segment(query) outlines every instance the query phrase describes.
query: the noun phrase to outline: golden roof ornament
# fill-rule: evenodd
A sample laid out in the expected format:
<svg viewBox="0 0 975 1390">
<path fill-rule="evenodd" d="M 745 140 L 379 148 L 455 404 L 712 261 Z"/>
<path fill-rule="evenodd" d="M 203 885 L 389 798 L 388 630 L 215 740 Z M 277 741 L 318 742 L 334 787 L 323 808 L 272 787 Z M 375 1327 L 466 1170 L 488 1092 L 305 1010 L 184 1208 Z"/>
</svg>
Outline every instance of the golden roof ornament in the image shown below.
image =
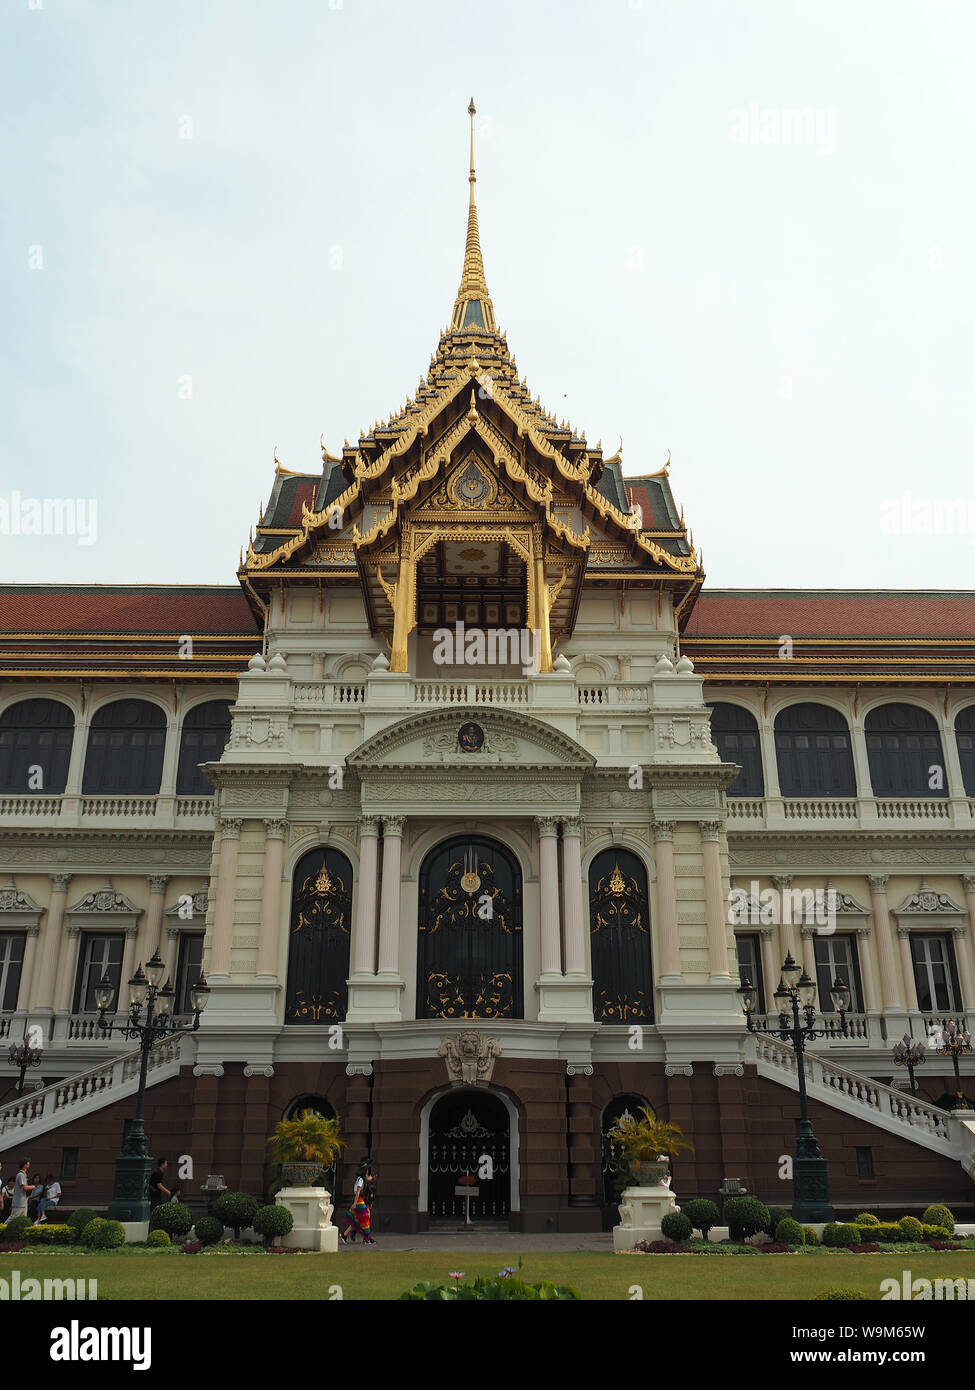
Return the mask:
<svg viewBox="0 0 975 1390">
<path fill-rule="evenodd" d="M 480 244 L 475 194 L 474 123 L 476 108 L 472 97 L 468 110 L 470 118 L 470 170 L 469 177 L 470 191 L 467 232 L 463 270 L 450 327 L 453 332 L 480 330 L 496 334 L 496 325 L 493 308 L 486 283 Z"/>
</svg>

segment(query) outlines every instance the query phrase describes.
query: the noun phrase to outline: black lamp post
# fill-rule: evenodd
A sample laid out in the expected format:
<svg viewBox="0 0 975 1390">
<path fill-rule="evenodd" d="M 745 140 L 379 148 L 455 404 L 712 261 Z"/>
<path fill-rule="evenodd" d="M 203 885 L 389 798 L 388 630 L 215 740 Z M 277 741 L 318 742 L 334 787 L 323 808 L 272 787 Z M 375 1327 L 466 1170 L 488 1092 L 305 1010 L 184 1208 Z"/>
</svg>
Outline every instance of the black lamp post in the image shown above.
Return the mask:
<svg viewBox="0 0 975 1390">
<path fill-rule="evenodd" d="M 912 1039 L 909 1034 L 905 1034 L 901 1040 L 895 1044 L 892 1050 L 892 1059 L 895 1065 L 907 1067 L 912 1095 L 916 1096 L 915 1068 L 924 1064 L 926 1060 L 926 1050 L 925 1045 Z"/>
<path fill-rule="evenodd" d="M 23 1042 L 19 1044 L 10 1044 L 8 1058 L 10 1064 L 19 1068 L 19 1078 L 17 1088 L 17 1097 L 22 1096 L 25 1082 L 25 1075 L 28 1068 L 40 1066 L 43 1058 L 43 1049 L 32 1047 L 28 1041 L 28 1030 L 26 1024 Z"/>
<path fill-rule="evenodd" d="M 113 1198 L 108 1209 L 109 1219 L 132 1223 L 148 1221 L 148 1181 L 152 1165 L 144 1124 L 144 1103 L 149 1055 L 154 1044 L 164 1038 L 199 1029 L 201 1013 L 208 1001 L 209 989 L 203 976 L 190 991 L 190 1006 L 194 1013 L 194 1022 L 184 1028 L 173 1017 L 175 994 L 168 979 L 161 989 L 160 984 L 165 968 L 157 950 L 143 971 L 141 964 L 128 983 L 130 1012 L 122 1024 L 111 1024 L 105 1016 L 114 1009 L 116 989 L 106 973 L 95 989 L 95 1001 L 99 1011 L 99 1025 L 106 1033 L 117 1032 L 128 1038 L 140 1040 L 141 1060 L 136 1111 L 116 1164 Z"/>
<path fill-rule="evenodd" d="M 753 1020 L 758 1004 L 758 994 L 748 978 L 743 979 L 739 990 L 748 1030 L 790 1042 L 796 1054 L 800 1112 L 793 1172 L 794 1196 L 792 1216 L 801 1223 L 834 1221 L 834 1213 L 828 1198 L 827 1161 L 822 1155 L 809 1118 L 805 1078 L 804 1057 L 807 1041 L 820 1037 L 834 1036 L 828 1030 L 814 1028 L 816 985 L 793 959 L 789 951 L 783 965 L 780 985 L 774 996 L 779 1016 L 779 1028 L 757 1028 Z M 830 992 L 833 1008 L 840 1014 L 842 1035 L 847 1037 L 846 1015 L 850 1002 L 850 991 L 845 983 L 836 978 Z"/>
<path fill-rule="evenodd" d="M 940 1044 L 934 1049 L 938 1054 L 950 1056 L 953 1063 L 956 1086 L 957 1103 L 952 1109 L 971 1109 L 963 1093 L 959 1064 L 959 1056 L 973 1051 L 970 1031 L 951 1019 L 943 1024 L 940 1035 Z"/>
</svg>

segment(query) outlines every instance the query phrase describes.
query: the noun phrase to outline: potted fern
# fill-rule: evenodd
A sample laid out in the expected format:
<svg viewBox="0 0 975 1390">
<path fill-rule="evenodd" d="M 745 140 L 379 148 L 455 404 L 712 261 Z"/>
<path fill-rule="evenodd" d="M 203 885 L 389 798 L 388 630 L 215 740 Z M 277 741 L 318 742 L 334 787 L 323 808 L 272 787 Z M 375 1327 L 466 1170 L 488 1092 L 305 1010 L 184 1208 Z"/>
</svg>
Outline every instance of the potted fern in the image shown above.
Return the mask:
<svg viewBox="0 0 975 1390">
<path fill-rule="evenodd" d="M 328 1120 L 314 1110 L 303 1110 L 291 1118 L 278 1123 L 268 1141 L 272 1160 L 281 1164 L 283 1177 L 286 1184 L 294 1186 L 311 1186 L 318 1175 L 333 1164 L 346 1143 L 338 1134 L 338 1118 Z"/>
<path fill-rule="evenodd" d="M 608 1137 L 622 1148 L 634 1183 L 638 1186 L 656 1186 L 668 1178 L 670 1154 L 694 1148 L 678 1125 L 658 1119 L 649 1107 L 641 1105 L 638 1116 L 625 1112 L 608 1132 Z"/>
</svg>

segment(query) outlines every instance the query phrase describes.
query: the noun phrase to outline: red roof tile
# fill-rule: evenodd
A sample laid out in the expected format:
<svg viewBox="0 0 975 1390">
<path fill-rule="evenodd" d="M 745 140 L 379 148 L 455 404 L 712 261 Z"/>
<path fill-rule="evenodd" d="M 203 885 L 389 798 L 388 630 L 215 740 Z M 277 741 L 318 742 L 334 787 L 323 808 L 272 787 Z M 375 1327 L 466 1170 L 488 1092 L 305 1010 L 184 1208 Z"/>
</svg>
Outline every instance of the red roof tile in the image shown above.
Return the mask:
<svg viewBox="0 0 975 1390">
<path fill-rule="evenodd" d="M 0 632 L 7 634 L 24 633 L 52 633 L 227 634 L 254 633 L 255 621 L 243 593 L 235 588 L 73 586 L 43 585 L 35 586 L 0 586 Z"/>
<path fill-rule="evenodd" d="M 706 639 L 729 636 L 804 637 L 884 637 L 948 639 L 953 638 L 975 639 L 975 593 L 937 593 L 777 591 L 705 591 L 698 599 L 685 629 L 684 638 Z"/>
</svg>

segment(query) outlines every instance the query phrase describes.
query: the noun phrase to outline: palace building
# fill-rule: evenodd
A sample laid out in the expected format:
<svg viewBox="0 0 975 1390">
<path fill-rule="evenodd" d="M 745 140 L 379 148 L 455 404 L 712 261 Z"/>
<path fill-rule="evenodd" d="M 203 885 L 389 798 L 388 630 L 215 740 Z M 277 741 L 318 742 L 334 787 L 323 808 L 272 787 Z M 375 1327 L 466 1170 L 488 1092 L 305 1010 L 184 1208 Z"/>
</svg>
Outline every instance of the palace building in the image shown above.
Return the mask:
<svg viewBox="0 0 975 1390">
<path fill-rule="evenodd" d="M 348 1145 L 336 1202 L 349 1193 L 349 1163 L 370 1152 L 380 1175 L 375 1230 L 414 1230 L 463 1217 L 458 1177 L 479 1173 L 470 1218 L 526 1230 L 581 1231 L 613 1224 L 618 1155 L 605 1135 L 617 1116 L 642 1104 L 682 1126 L 695 1147 L 672 1164 L 677 1197 L 714 1196 L 729 1177 L 776 1206 L 792 1200 L 781 1158 L 794 1152 L 799 1076 L 790 1044 L 746 1031 L 738 982 L 747 976 L 759 993 L 758 1024 L 772 1024 L 783 958 L 789 951 L 816 983 L 823 1038 L 811 1044 L 805 1071 L 812 1115 L 838 1210 L 972 1205 L 975 1142 L 938 1029 L 975 1006 L 975 593 L 710 591 L 667 467 L 634 474 L 534 398 L 497 323 L 478 240 L 472 124 L 469 210 L 462 276 L 448 327 L 403 406 L 307 473 L 276 466 L 270 498 L 231 587 L 0 585 L 0 1034 L 4 1048 L 38 1027 L 44 1056 L 18 1100 L 15 1067 L 1 1068 L 0 1150 L 61 1174 L 67 1204 L 105 1204 L 139 1076 L 133 1045 L 99 1032 L 93 989 L 106 972 L 120 988 L 158 946 L 183 1011 L 202 969 L 212 992 L 199 1032 L 159 1044 L 151 1057 L 145 1115 L 153 1151 L 193 1159 L 192 1195 L 209 1173 L 258 1195 L 270 1182 L 265 1139 L 280 1117 L 308 1104 L 339 1117 Z M 926 1044 L 914 1095 L 891 1050 L 904 1033 Z M 971 1060 L 961 1059 L 962 1090 L 975 1097 Z M 850 991 L 845 1015 L 831 998 L 837 979 Z"/>
</svg>

